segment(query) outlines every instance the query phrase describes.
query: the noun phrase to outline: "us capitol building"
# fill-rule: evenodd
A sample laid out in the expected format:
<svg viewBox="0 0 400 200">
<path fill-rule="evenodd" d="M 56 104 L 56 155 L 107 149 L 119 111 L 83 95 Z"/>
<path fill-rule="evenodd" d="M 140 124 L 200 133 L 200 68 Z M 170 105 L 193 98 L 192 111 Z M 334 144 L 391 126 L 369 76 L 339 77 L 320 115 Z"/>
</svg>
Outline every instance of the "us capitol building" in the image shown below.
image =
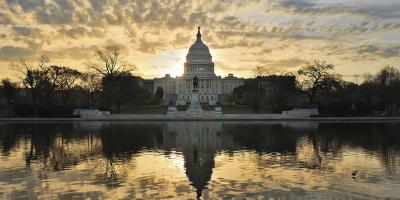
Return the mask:
<svg viewBox="0 0 400 200">
<path fill-rule="evenodd" d="M 159 86 L 164 90 L 164 102 L 167 104 L 183 105 L 190 104 L 191 100 L 191 95 L 193 88 L 193 78 L 197 75 L 198 81 L 199 100 L 202 105 L 211 105 L 222 104 L 224 100 L 224 96 L 232 93 L 233 89 L 239 86 L 243 85 L 244 79 L 235 77 L 231 74 L 224 78 L 216 75 L 214 71 L 215 65 L 212 59 L 209 49 L 206 44 L 204 44 L 201 38 L 200 27 L 198 27 L 198 31 L 196 35 L 196 40 L 192 46 L 189 49 L 184 66 L 184 72 L 182 76 L 174 78 L 167 74 L 161 78 L 157 78 L 148 82 L 147 88 L 152 90 L 154 94 Z"/>
</svg>

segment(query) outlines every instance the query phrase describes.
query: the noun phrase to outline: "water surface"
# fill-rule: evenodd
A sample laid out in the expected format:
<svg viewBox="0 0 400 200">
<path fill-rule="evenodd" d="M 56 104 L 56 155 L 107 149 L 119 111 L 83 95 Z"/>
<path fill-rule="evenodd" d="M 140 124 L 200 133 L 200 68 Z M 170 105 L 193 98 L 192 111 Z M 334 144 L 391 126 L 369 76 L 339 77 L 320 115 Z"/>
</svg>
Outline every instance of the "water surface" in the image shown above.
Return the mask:
<svg viewBox="0 0 400 200">
<path fill-rule="evenodd" d="M 0 123 L 0 199 L 131 199 L 135 198 L 148 199 L 160 198 L 181 199 L 206 199 L 244 197 L 264 199 L 273 198 L 287 199 L 300 198 L 324 199 L 353 198 L 359 199 L 400 198 L 400 123 L 327 123 L 305 122 L 275 122 L 271 123 L 253 122 L 154 122 L 143 123 L 117 122 L 66 122 L 64 123 Z"/>
</svg>

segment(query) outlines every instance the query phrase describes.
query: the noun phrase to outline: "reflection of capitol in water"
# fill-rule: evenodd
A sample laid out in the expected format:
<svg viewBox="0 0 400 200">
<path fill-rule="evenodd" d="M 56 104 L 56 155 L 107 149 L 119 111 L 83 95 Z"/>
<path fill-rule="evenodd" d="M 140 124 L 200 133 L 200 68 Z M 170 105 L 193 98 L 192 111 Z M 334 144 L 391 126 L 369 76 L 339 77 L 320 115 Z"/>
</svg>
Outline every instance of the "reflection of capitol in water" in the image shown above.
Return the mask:
<svg viewBox="0 0 400 200">
<path fill-rule="evenodd" d="M 210 123 L 188 122 L 171 122 L 166 124 L 163 135 L 164 139 L 164 148 L 170 150 L 174 149 L 183 152 L 186 172 L 188 178 L 196 189 L 197 194 L 197 198 L 201 197 L 203 191 L 206 187 L 211 178 L 215 162 L 214 158 L 218 151 L 228 151 L 232 152 L 242 150 L 243 146 L 238 143 L 231 134 L 235 132 L 236 128 L 234 123 L 229 124 L 229 123 L 216 122 Z M 312 123 L 313 124 L 286 123 L 284 124 L 274 124 L 278 127 L 282 127 L 306 129 L 310 131 L 318 129 L 318 124 Z M 274 146 L 274 141 L 271 141 L 271 145 Z M 252 133 L 250 128 L 249 130 L 248 134 Z M 247 137 L 252 137 L 251 135 Z"/>
<path fill-rule="evenodd" d="M 94 175 L 96 182 L 110 187 L 133 187 L 138 195 L 151 188 L 172 189 L 169 194 L 177 194 L 174 187 L 187 192 L 192 195 L 185 198 L 193 198 L 195 189 L 196 197 L 209 198 L 217 188 L 228 187 L 219 179 L 236 180 L 225 176 L 228 169 L 232 170 L 231 174 L 243 173 L 248 164 L 250 170 L 245 174 L 250 181 L 257 176 L 263 177 L 267 174 L 278 177 L 285 171 L 292 170 L 294 178 L 304 173 L 324 170 L 332 174 L 344 169 L 353 158 L 348 158 L 349 152 L 369 158 L 367 163 L 361 159 L 354 162 L 345 174 L 351 174 L 352 170 L 364 171 L 382 169 L 386 174 L 398 175 L 400 145 L 399 147 L 400 136 L 396 133 L 400 130 L 399 124 L 354 124 L 350 127 L 346 124 L 302 122 L 191 122 L 82 122 L 51 124 L 12 124 L 0 127 L 0 148 L 4 155 L 17 155 L 24 156 L 15 158 L 18 162 L 25 163 L 26 172 L 38 170 L 41 178 L 46 178 L 48 173 L 60 171 L 67 174 L 73 169 L 79 168 L 87 164 L 88 181 L 92 181 Z M 81 180 L 81 171 L 77 170 L 76 180 Z M 178 170 L 167 165 L 179 163 Z M 181 177 L 176 180 L 167 180 L 171 177 Z M 150 197 L 145 195 L 136 198 Z M 310 170 L 305 172 L 298 169 Z M 366 163 L 362 167 L 359 163 Z M 288 177 L 290 173 L 282 175 Z M 160 197 L 169 197 L 161 194 Z M 241 168 L 228 168 L 234 166 Z"/>
<path fill-rule="evenodd" d="M 162 149 L 168 152 L 173 151 L 182 152 L 184 160 L 184 164 L 186 175 L 196 190 L 197 198 L 201 197 L 203 191 L 207 186 L 212 176 L 213 170 L 215 166 L 215 155 L 222 151 L 227 152 L 234 152 L 251 148 L 263 152 L 275 151 L 292 154 L 296 151 L 296 139 L 301 135 L 311 132 L 315 132 L 318 128 L 318 123 L 301 123 L 297 122 L 291 123 L 285 122 L 268 124 L 264 123 L 249 122 L 245 124 L 241 124 L 225 122 L 177 122 L 143 123 L 132 124 L 132 123 L 107 123 L 100 124 L 97 122 L 80 122 L 75 124 L 75 128 L 88 130 L 91 128 L 100 132 L 103 145 L 103 151 L 108 155 L 111 153 L 117 153 L 121 150 L 131 152 L 139 152 L 141 147 Z"/>
<path fill-rule="evenodd" d="M 179 151 L 182 151 L 184 156 L 186 175 L 196 189 L 197 197 L 198 199 L 200 197 L 208 182 L 211 179 L 212 171 L 215 165 L 214 157 L 217 150 L 221 148 L 223 144 L 229 144 L 233 145 L 233 141 L 228 138 L 220 137 L 222 129 L 222 123 L 215 123 L 207 124 L 209 123 L 186 122 L 178 122 L 174 123 L 168 123 L 164 134 L 165 138 L 165 142 L 164 144 L 166 149 L 171 149 L 175 148 Z"/>
<path fill-rule="evenodd" d="M 324 169 L 328 167 L 329 162 L 342 157 L 342 148 L 347 145 L 356 146 L 369 144 L 369 140 L 363 142 L 361 138 L 365 136 L 362 130 L 366 129 L 365 125 L 358 126 L 354 129 L 350 129 L 346 126 L 330 124 L 321 124 L 313 122 L 274 122 L 270 123 L 254 122 L 239 123 L 229 122 L 160 122 L 156 123 L 103 123 L 99 129 L 99 124 L 93 126 L 100 134 L 103 146 L 103 152 L 107 155 L 128 152 L 134 154 L 141 151 L 141 148 L 152 148 L 164 150 L 168 152 L 173 151 L 182 152 L 186 175 L 196 190 L 197 198 L 201 197 L 212 177 L 213 171 L 216 165 L 215 158 L 220 152 L 229 153 L 244 151 L 254 151 L 261 155 L 265 154 L 268 156 L 262 157 L 264 163 L 271 165 L 300 165 L 305 168 L 316 169 Z M 393 158 L 385 158 L 386 152 L 382 159 L 389 170 L 393 171 Z M 340 130 L 340 134 L 333 134 L 331 126 L 335 126 L 334 130 Z M 82 127 L 88 128 L 87 124 Z M 374 129 L 366 128 L 373 131 Z"/>
</svg>

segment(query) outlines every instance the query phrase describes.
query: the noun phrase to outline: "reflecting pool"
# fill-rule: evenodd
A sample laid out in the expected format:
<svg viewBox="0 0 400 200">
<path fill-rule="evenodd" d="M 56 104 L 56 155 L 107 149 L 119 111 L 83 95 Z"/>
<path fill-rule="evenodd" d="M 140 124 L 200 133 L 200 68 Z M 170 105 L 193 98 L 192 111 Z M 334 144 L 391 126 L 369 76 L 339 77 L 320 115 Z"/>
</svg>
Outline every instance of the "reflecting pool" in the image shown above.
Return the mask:
<svg viewBox="0 0 400 200">
<path fill-rule="evenodd" d="M 0 123 L 0 199 L 157 199 L 161 198 L 178 199 L 214 199 L 240 197 L 263 199 L 291 199 L 295 198 L 332 199 L 354 198 L 361 199 L 390 198 L 400 198 L 400 123 L 328 123 L 306 122 L 144 122 L 137 123 L 126 122 L 62 122 L 58 123 Z"/>
</svg>

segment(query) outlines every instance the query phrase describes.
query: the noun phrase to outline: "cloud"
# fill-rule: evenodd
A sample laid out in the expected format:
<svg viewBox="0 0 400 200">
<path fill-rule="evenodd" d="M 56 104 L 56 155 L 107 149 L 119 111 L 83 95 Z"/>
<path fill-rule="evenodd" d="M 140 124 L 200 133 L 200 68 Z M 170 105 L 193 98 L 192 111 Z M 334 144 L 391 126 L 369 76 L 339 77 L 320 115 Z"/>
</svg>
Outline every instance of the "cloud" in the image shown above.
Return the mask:
<svg viewBox="0 0 400 200">
<path fill-rule="evenodd" d="M 175 38 L 172 42 L 172 45 L 179 48 L 186 47 L 183 45 L 187 45 L 191 40 L 192 42 L 193 37 L 189 35 L 185 35 L 181 33 L 177 33 L 175 36 Z"/>
<path fill-rule="evenodd" d="M 90 45 L 92 46 L 75 46 L 63 48 L 55 51 L 53 50 L 45 50 L 40 52 L 40 55 L 44 55 L 52 59 L 78 59 L 76 60 L 85 59 L 90 60 L 90 58 L 94 57 L 94 54 L 95 50 L 99 48 L 99 47 L 95 45 Z"/>
<path fill-rule="evenodd" d="M 0 27 L 1 51 L 0 62 L 5 62 L 21 56 L 30 57 L 45 54 L 54 59 L 84 63 L 87 59 L 92 59 L 94 49 L 109 45 L 118 45 L 126 55 L 139 52 L 153 55 L 133 61 L 149 67 L 159 58 L 165 59 L 165 54 L 161 55 L 161 51 L 187 50 L 195 39 L 196 29 L 199 24 L 202 28 L 203 41 L 214 51 L 213 57 L 222 63 L 229 59 L 229 67 L 223 64 L 216 66 L 229 71 L 245 72 L 249 71 L 248 66 L 253 66 L 266 64 L 284 68 L 289 68 L 299 65 L 309 58 L 332 59 L 337 62 L 345 61 L 369 64 L 370 60 L 384 61 L 398 59 L 400 42 L 398 35 L 400 28 L 400 3 L 396 0 L 382 0 L 378 2 L 371 0 L 334 0 L 330 1 L 316 0 L 234 0 L 212 1 L 208 0 L 188 1 L 177 0 L 163 1 L 156 0 L 140 1 L 114 0 L 91 0 L 87 1 L 75 0 L 0 0 Z M 176 60 L 175 54 L 170 60 Z"/>
<path fill-rule="evenodd" d="M 395 46 L 387 45 L 378 45 L 371 44 L 367 45 L 364 45 L 360 46 L 356 49 L 357 53 L 363 57 L 368 58 L 377 58 L 375 57 L 381 58 L 385 58 L 400 57 L 400 45 Z"/>
<path fill-rule="evenodd" d="M 91 29 L 84 26 L 75 26 L 73 27 L 64 27 L 60 28 L 57 30 L 59 34 L 59 35 L 64 36 L 75 39 L 78 39 L 82 37 L 100 37 L 104 36 L 104 32 L 99 28 L 91 28 Z"/>
<path fill-rule="evenodd" d="M 244 66 L 234 66 L 226 64 L 223 62 L 217 62 L 219 61 L 215 62 L 215 68 L 217 68 L 226 72 L 241 72 L 250 71 L 252 70 L 250 66 L 242 67 Z"/>
<path fill-rule="evenodd" d="M 150 41 L 144 39 L 140 40 L 139 47 L 136 49 L 142 52 L 147 53 L 155 54 L 156 52 L 156 50 L 161 50 L 165 43 L 164 43 L 157 41 Z"/>
<path fill-rule="evenodd" d="M 297 14 L 314 15 L 345 15 L 366 17 L 371 18 L 378 19 L 386 19 L 391 18 L 395 19 L 400 17 L 400 3 L 389 0 L 383 0 L 378 3 L 375 2 L 373 3 L 366 1 L 363 3 L 358 2 L 349 0 L 347 3 L 339 2 L 322 3 L 317 1 L 299 0 L 269 0 L 270 6 L 266 10 L 266 12 L 272 12 L 275 10 L 282 10 Z"/>
<path fill-rule="evenodd" d="M 240 47 L 259 47 L 263 45 L 264 43 L 264 41 L 257 41 L 245 40 L 241 40 L 239 41 L 223 41 L 218 44 L 212 43 L 211 46 L 212 48 L 219 49 L 235 48 Z"/>
<path fill-rule="evenodd" d="M 302 59 L 295 57 L 291 58 L 283 59 L 278 59 L 274 60 L 263 58 L 259 58 L 258 60 L 261 64 L 261 66 L 264 66 L 278 68 L 282 68 L 289 69 L 298 67 L 308 62 L 307 60 Z"/>
<path fill-rule="evenodd" d="M 320 51 L 325 52 L 327 56 L 332 56 L 342 59 L 340 60 L 345 60 L 349 61 L 358 62 L 372 61 L 381 60 L 400 59 L 400 44 L 372 44 L 367 42 L 362 42 L 343 46 L 339 45 L 328 45 L 318 49 Z"/>
<path fill-rule="evenodd" d="M 40 38 L 42 36 L 42 32 L 39 28 L 35 28 L 24 26 L 13 26 L 12 28 L 19 36 L 23 36 L 33 38 Z"/>
<path fill-rule="evenodd" d="M 13 21 L 11 16 L 5 13 L 0 12 L 0 24 L 12 24 L 15 22 Z"/>
<path fill-rule="evenodd" d="M 3 60 L 10 61 L 14 61 L 15 59 L 22 58 L 30 57 L 35 54 L 34 53 L 32 50 L 20 47 L 10 46 L 4 46 L 0 48 L 0 59 Z"/>
</svg>

